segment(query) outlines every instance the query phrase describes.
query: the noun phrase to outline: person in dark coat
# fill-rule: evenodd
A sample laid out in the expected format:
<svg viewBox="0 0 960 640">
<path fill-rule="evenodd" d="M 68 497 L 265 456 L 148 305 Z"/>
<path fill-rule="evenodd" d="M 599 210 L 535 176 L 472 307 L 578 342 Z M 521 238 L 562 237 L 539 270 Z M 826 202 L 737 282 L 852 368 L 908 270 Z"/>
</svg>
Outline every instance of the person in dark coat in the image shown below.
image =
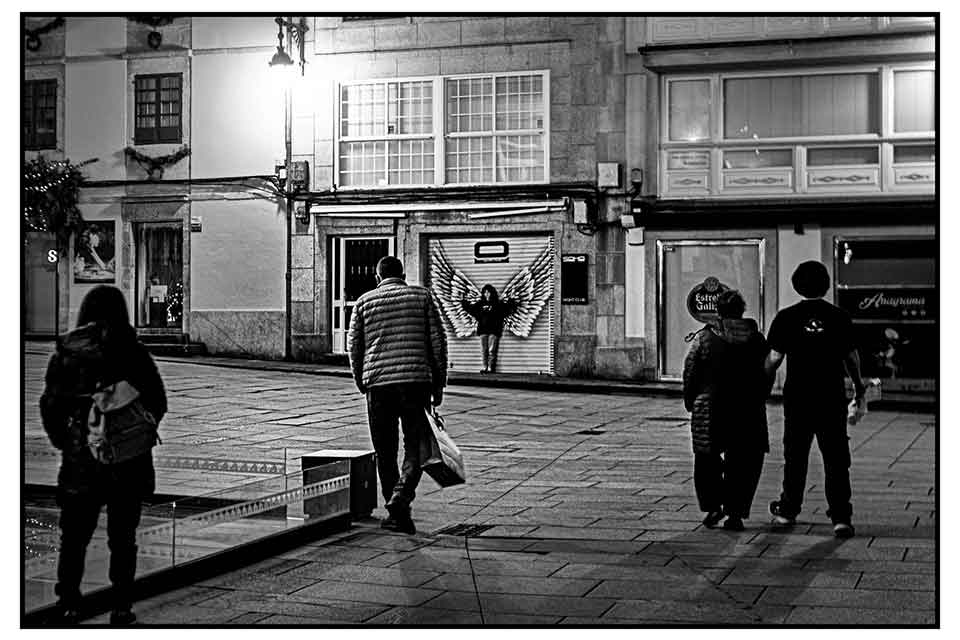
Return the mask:
<svg viewBox="0 0 960 640">
<path fill-rule="evenodd" d="M 729 290 L 720 294 L 717 304 L 719 319 L 716 325 L 709 325 L 696 334 L 684 364 L 683 387 L 685 408 L 690 412 L 694 457 L 694 483 L 699 506 L 705 512 L 704 525 L 711 528 L 725 517 L 724 529 L 743 530 L 743 519 L 748 517 L 759 480 L 765 454 L 769 451 L 765 401 L 773 381 L 763 370 L 768 348 L 755 320 L 742 318 L 746 304 L 738 290 Z"/>
<path fill-rule="evenodd" d="M 137 557 L 136 532 L 141 516 L 141 502 L 155 491 L 155 475 L 151 451 L 117 464 L 102 464 L 95 459 L 88 445 L 88 415 L 92 401 L 89 395 L 102 386 L 125 380 L 139 391 L 142 405 L 158 423 L 168 409 L 164 386 L 154 362 L 130 325 L 126 302 L 121 291 L 113 286 L 97 286 L 86 295 L 79 310 L 76 329 L 58 339 L 56 349 L 49 362 L 40 407 L 43 426 L 51 442 L 61 453 L 57 492 L 61 532 L 56 589 L 62 624 L 73 624 L 79 620 L 80 590 L 87 547 L 96 528 L 102 506 L 107 508 L 107 534 L 110 557 L 109 575 L 113 588 L 113 607 L 110 624 L 132 624 L 136 619 L 131 610 L 131 589 L 135 574 Z"/>
<path fill-rule="evenodd" d="M 477 334 L 481 340 L 483 363 L 482 373 L 492 373 L 496 371 L 499 342 L 502 336 L 505 320 L 515 309 L 517 305 L 516 301 L 510 300 L 501 300 L 495 287 L 490 284 L 485 284 L 481 290 L 481 297 L 476 301 L 461 300 L 461 307 L 477 320 Z"/>
<path fill-rule="evenodd" d="M 423 432 L 430 431 L 425 410 L 429 405 L 441 406 L 447 379 L 447 341 L 440 314 L 429 288 L 407 284 L 402 262 L 392 255 L 381 258 L 376 267 L 377 287 L 363 294 L 356 302 L 349 326 L 347 340 L 350 363 L 357 389 L 366 395 L 370 435 L 377 457 L 377 470 L 388 516 L 381 521 L 381 528 L 414 535 L 416 528 L 410 511 L 422 474 L 420 448 Z M 397 464 L 399 442 L 398 421 L 403 439 L 403 460 L 399 470 Z"/>
</svg>

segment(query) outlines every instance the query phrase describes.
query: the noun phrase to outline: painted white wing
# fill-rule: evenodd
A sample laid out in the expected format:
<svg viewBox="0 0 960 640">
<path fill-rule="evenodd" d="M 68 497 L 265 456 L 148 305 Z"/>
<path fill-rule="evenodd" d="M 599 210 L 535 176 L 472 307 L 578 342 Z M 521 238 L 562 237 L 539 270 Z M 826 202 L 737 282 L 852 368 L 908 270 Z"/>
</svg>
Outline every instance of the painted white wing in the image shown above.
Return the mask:
<svg viewBox="0 0 960 640">
<path fill-rule="evenodd" d="M 461 300 L 465 299 L 472 303 L 479 299 L 481 293 L 474 284 L 460 271 L 452 266 L 447 259 L 439 242 L 435 245 L 430 262 L 430 287 L 438 302 L 442 314 L 453 329 L 456 336 L 462 338 L 468 337 L 475 332 L 477 323 L 476 319 L 461 307 Z"/>
<path fill-rule="evenodd" d="M 549 244 L 530 265 L 522 269 L 512 278 L 503 291 L 502 298 L 514 301 L 516 307 L 505 319 L 504 328 L 519 337 L 527 338 L 547 302 L 553 294 L 554 278 L 552 260 L 552 248 Z"/>
</svg>

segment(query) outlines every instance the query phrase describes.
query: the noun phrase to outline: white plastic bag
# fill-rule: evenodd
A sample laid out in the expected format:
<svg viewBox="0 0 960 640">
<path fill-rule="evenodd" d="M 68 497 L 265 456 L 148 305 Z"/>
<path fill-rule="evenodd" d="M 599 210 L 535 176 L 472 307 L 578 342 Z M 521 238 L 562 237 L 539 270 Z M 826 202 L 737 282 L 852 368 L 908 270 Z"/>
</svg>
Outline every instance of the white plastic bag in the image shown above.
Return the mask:
<svg viewBox="0 0 960 640">
<path fill-rule="evenodd" d="M 850 401 L 848 408 L 847 422 L 850 426 L 857 424 L 868 412 L 868 403 L 881 399 L 881 383 L 879 379 L 875 378 L 871 378 L 866 381 L 865 386 L 865 392 L 863 400 L 859 403 L 855 398 Z"/>
<path fill-rule="evenodd" d="M 462 454 L 445 429 L 444 421 L 435 408 L 425 409 L 429 430 L 425 433 L 421 446 L 421 468 L 442 487 L 447 487 L 465 483 L 466 477 Z"/>
</svg>

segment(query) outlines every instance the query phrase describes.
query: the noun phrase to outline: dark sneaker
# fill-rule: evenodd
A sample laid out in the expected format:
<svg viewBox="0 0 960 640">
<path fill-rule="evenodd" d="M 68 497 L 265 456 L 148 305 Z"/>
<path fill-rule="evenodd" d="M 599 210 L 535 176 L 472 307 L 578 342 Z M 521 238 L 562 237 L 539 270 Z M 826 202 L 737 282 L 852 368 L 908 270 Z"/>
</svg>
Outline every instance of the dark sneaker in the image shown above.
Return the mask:
<svg viewBox="0 0 960 640">
<path fill-rule="evenodd" d="M 382 519 L 380 523 L 380 527 L 384 529 L 391 530 L 396 530 L 397 524 L 396 520 L 393 516 L 389 516 Z"/>
<path fill-rule="evenodd" d="M 783 526 L 790 526 L 796 524 L 796 520 L 795 516 L 784 515 L 781 511 L 781 503 L 778 501 L 772 501 L 769 506 L 769 511 L 774 517 L 774 523 Z"/>
<path fill-rule="evenodd" d="M 109 620 L 109 624 L 113 626 L 126 626 L 133 625 L 136 621 L 136 616 L 130 609 L 118 609 L 111 612 Z"/>
<path fill-rule="evenodd" d="M 836 523 L 833 528 L 835 537 L 843 539 L 854 537 L 855 533 L 854 528 L 850 523 Z"/>
<path fill-rule="evenodd" d="M 74 626 L 79 624 L 79 611 L 74 608 L 62 608 L 57 611 L 56 616 L 53 620 L 53 623 L 59 626 Z"/>
<path fill-rule="evenodd" d="M 702 521 L 703 525 L 708 528 L 712 528 L 716 526 L 723 518 L 722 512 L 718 511 L 712 511 L 707 513 L 706 517 Z"/>
<path fill-rule="evenodd" d="M 724 522 L 722 527 L 726 530 L 735 531 L 744 531 L 744 525 L 741 518 L 733 516 L 728 516 Z"/>
</svg>

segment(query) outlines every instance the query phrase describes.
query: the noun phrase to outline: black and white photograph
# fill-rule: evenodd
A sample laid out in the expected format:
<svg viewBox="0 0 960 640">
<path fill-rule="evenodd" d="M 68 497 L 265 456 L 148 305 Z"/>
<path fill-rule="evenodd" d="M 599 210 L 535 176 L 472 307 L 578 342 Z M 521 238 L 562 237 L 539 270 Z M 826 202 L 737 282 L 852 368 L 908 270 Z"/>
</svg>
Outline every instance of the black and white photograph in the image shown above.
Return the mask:
<svg viewBox="0 0 960 640">
<path fill-rule="evenodd" d="M 941 217 L 939 169 L 941 14 L 926 6 L 805 12 L 801 7 L 610 6 L 492 5 L 483 12 L 359 3 L 353 16 L 329 4 L 308 9 L 239 6 L 231 13 L 124 5 L 98 12 L 20 8 L 20 394 L 12 408 L 21 415 L 19 523 L 19 629 L 131 628 L 298 629 L 507 629 L 510 634 L 568 629 L 695 630 L 940 630 L 949 616 L 949 567 L 941 554 L 941 451 L 941 373 L 952 361 L 941 356 Z"/>
<path fill-rule="evenodd" d="M 82 228 L 78 230 L 75 241 L 74 258 L 74 282 L 79 283 L 114 283 L 116 276 L 115 241 L 115 221 L 105 222 L 85 222 Z"/>
</svg>

